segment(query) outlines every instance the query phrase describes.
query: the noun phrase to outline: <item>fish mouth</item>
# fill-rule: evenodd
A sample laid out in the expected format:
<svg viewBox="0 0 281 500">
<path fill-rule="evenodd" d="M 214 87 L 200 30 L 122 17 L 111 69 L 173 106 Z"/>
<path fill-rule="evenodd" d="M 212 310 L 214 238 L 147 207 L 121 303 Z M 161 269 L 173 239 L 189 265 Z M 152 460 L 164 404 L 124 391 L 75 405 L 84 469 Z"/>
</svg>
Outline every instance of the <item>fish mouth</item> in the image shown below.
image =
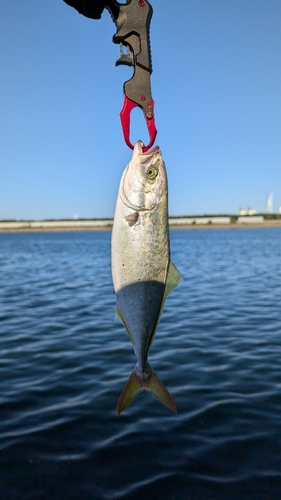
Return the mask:
<svg viewBox="0 0 281 500">
<path fill-rule="evenodd" d="M 146 184 L 138 174 L 137 172 L 141 164 L 145 167 L 157 156 L 161 155 L 159 145 L 146 152 L 143 152 L 144 143 L 140 140 L 135 144 L 134 148 L 132 160 L 125 170 L 123 176 L 122 186 L 120 191 L 121 199 L 126 206 L 136 211 L 151 210 L 156 207 L 153 203 L 148 209 L 143 199 L 137 203 L 136 194 L 142 192 L 144 197 L 145 194 L 150 192 L 150 188 L 146 188 Z"/>
<path fill-rule="evenodd" d="M 154 156 L 160 153 L 160 149 L 159 146 L 156 146 L 146 152 L 143 152 L 143 150 L 144 144 L 141 142 L 143 141 L 138 141 L 135 146 L 135 149 L 136 147 L 140 162 L 143 164 L 150 162 Z"/>
</svg>

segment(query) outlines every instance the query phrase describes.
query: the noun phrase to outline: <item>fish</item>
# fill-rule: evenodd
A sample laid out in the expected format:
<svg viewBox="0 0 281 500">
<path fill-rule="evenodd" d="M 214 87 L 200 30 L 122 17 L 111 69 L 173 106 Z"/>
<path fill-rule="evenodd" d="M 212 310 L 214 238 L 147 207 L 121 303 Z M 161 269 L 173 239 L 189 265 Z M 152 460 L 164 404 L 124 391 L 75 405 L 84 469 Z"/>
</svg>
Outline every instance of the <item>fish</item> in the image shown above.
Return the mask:
<svg viewBox="0 0 281 500">
<path fill-rule="evenodd" d="M 120 182 L 116 205 L 111 238 L 111 264 L 113 284 L 116 296 L 116 315 L 122 322 L 132 343 L 137 359 L 137 363 L 126 384 L 119 398 L 116 409 L 117 416 L 131 403 L 140 392 L 145 390 L 150 392 L 167 407 L 176 413 L 177 409 L 174 400 L 165 386 L 148 362 L 148 353 L 152 344 L 167 296 L 180 281 L 181 275 L 170 259 L 170 251 L 168 217 L 168 194 L 167 173 L 160 149 L 158 146 L 144 153 L 142 141 L 136 141 L 131 160 L 125 169 Z"/>
</svg>

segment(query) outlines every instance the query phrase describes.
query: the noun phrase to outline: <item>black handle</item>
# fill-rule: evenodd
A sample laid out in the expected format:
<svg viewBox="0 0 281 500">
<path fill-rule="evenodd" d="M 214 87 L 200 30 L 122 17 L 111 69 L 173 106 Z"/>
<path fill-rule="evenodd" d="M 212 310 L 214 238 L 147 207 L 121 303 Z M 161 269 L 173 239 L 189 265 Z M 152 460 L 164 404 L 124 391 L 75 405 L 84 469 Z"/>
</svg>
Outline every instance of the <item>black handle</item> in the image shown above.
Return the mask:
<svg viewBox="0 0 281 500">
<path fill-rule="evenodd" d="M 108 0 L 64 0 L 68 5 L 76 9 L 78 12 L 86 17 L 93 19 L 100 19 L 104 8 L 108 6 L 109 2 Z"/>
</svg>

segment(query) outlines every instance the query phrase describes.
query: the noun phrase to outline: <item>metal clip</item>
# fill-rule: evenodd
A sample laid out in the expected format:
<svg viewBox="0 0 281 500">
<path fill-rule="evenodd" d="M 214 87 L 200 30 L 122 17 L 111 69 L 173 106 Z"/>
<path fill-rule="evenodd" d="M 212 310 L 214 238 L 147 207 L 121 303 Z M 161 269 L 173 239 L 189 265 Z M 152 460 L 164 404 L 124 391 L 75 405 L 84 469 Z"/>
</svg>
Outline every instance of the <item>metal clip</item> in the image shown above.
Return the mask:
<svg viewBox="0 0 281 500">
<path fill-rule="evenodd" d="M 120 117 L 125 141 L 128 146 L 133 149 L 130 139 L 130 114 L 133 108 L 137 106 L 141 108 L 144 114 L 149 134 L 150 140 L 149 144 L 143 148 L 146 152 L 153 144 L 155 140 L 157 132 L 155 124 L 154 111 L 154 103 L 151 93 L 150 75 L 152 71 L 151 57 L 149 37 L 149 30 L 152 13 L 152 7 L 147 0 L 127 0 L 126 4 L 120 4 L 115 0 L 110 0 L 108 8 L 115 22 L 117 28 L 117 32 L 113 37 L 113 43 L 120 43 L 120 57 L 116 62 L 116 66 L 124 64 L 134 67 L 134 72 L 132 78 L 124 83 L 124 103 L 123 108 L 120 113 Z M 127 49 L 127 53 L 124 54 L 123 49 L 124 45 Z"/>
</svg>

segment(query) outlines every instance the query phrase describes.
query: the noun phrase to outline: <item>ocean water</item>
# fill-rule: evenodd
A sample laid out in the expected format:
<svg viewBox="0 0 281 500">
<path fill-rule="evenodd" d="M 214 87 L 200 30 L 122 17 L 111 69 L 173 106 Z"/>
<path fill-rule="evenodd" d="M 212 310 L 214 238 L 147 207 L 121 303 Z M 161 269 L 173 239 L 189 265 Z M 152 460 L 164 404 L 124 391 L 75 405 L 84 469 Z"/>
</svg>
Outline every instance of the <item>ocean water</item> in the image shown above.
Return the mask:
<svg viewBox="0 0 281 500">
<path fill-rule="evenodd" d="M 281 493 L 281 230 L 277 228 L 263 229 L 171 230 L 171 257 L 184 279 L 168 298 L 149 356 L 150 363 L 172 394 L 177 404 L 178 414 L 173 414 L 148 393 L 142 393 L 117 419 L 115 409 L 120 393 L 136 362 L 130 341 L 122 325 L 114 321 L 115 299 L 110 272 L 110 232 L 85 232 L 0 234 L 0 500 L 130 500 L 280 500 Z"/>
</svg>

